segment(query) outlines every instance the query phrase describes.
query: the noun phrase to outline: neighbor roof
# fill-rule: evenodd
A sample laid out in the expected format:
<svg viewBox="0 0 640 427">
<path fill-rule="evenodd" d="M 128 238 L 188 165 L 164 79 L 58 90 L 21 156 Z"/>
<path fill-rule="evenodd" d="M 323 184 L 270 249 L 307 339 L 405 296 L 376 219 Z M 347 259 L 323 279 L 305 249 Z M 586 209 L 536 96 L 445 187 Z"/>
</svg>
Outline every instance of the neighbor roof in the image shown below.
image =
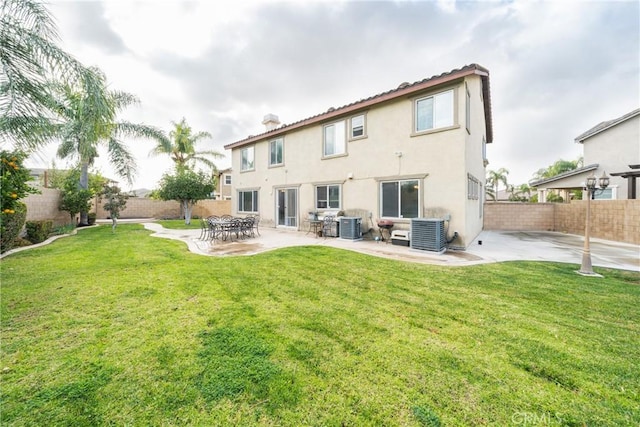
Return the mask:
<svg viewBox="0 0 640 427">
<path fill-rule="evenodd" d="M 231 149 L 246 145 L 263 139 L 277 136 L 296 129 L 316 124 L 323 121 L 349 113 L 394 99 L 407 96 L 435 86 L 459 79 L 469 75 L 480 75 L 482 83 L 486 128 L 486 142 L 490 144 L 493 140 L 491 105 L 489 81 L 489 70 L 475 63 L 466 66 L 409 84 L 404 82 L 397 88 L 336 108 L 331 108 L 325 112 L 316 115 L 287 125 L 283 125 L 273 130 L 257 135 L 248 137 L 242 140 L 226 145 L 224 149 Z"/>
<path fill-rule="evenodd" d="M 581 174 L 587 172 L 595 170 L 599 167 L 599 164 L 593 164 L 562 173 L 558 175 L 552 177 L 530 182 L 529 185 L 532 187 L 537 187 L 544 184 L 548 184 L 565 178 Z"/>
<path fill-rule="evenodd" d="M 575 138 L 575 142 L 582 143 L 588 138 L 594 135 L 603 131 L 619 124 L 640 114 L 640 109 L 636 109 L 618 118 L 611 120 L 602 122 Z"/>
</svg>

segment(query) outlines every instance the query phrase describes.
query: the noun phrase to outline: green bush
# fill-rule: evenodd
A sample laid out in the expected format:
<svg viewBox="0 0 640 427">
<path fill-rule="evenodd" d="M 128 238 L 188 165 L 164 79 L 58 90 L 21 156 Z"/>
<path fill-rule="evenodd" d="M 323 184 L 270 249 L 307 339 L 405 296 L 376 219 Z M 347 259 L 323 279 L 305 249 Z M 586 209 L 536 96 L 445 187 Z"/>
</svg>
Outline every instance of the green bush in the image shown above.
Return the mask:
<svg viewBox="0 0 640 427">
<path fill-rule="evenodd" d="M 53 227 L 53 223 L 49 219 L 44 221 L 27 221 L 26 224 L 27 239 L 33 243 L 38 243 L 42 242 L 48 238 L 51 233 Z"/>
<path fill-rule="evenodd" d="M 15 247 L 15 241 L 18 237 L 26 221 L 27 209 L 25 203 L 19 202 L 14 205 L 13 213 L 0 212 L 0 218 L 2 226 L 2 231 L 0 234 L 0 253 L 3 253 Z"/>
</svg>

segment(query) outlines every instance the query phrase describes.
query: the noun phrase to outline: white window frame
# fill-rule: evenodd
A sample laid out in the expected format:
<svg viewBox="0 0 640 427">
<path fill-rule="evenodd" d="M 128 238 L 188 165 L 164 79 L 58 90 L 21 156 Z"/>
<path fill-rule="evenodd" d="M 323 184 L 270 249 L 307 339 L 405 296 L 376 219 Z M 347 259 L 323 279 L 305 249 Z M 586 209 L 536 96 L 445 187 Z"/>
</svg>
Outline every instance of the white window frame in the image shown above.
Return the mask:
<svg viewBox="0 0 640 427">
<path fill-rule="evenodd" d="M 471 134 L 471 97 L 469 89 L 466 82 L 465 83 L 465 94 L 466 92 L 465 99 L 465 124 L 468 134 Z"/>
<path fill-rule="evenodd" d="M 379 207 L 380 217 L 389 218 L 397 218 L 401 219 L 406 218 L 420 218 L 422 202 L 422 183 L 420 179 L 414 178 L 405 178 L 407 179 L 389 180 L 380 181 L 379 186 L 379 197 L 380 203 Z M 417 207 L 417 211 L 415 212 L 415 216 L 403 216 L 402 211 L 402 183 L 416 182 L 417 186 L 416 190 L 418 194 Z M 383 188 L 384 184 L 392 184 L 397 182 L 398 188 L 397 196 L 398 210 L 397 215 L 385 215 L 384 208 L 384 195 Z"/>
<path fill-rule="evenodd" d="M 284 138 L 277 138 L 269 141 L 269 167 L 276 167 L 284 165 Z M 278 145 L 279 145 L 280 157 L 280 162 L 274 162 L 274 146 L 276 149 L 276 158 L 277 156 Z"/>
<path fill-rule="evenodd" d="M 251 171 L 255 170 L 255 147 L 256 146 L 252 145 L 241 149 L 240 156 L 240 168 L 241 172 Z M 245 157 L 245 152 L 247 154 Z"/>
<path fill-rule="evenodd" d="M 322 148 L 323 158 L 327 158 L 346 155 L 347 154 L 346 147 L 346 125 L 344 120 L 324 125 L 322 135 Z M 333 152 L 328 152 L 328 137 L 330 134 L 333 138 L 332 143 L 334 147 Z"/>
<path fill-rule="evenodd" d="M 415 99 L 414 104 L 413 131 L 416 134 L 421 134 L 441 130 L 449 129 L 456 126 L 456 92 L 454 87 L 446 90 Z M 431 112 L 430 127 L 425 125 L 421 126 L 420 112 L 422 111 L 421 104 L 431 102 Z M 446 108 L 447 114 L 441 114 L 443 108 Z M 444 122 L 442 117 L 447 118 Z M 450 112 L 449 109 L 449 102 L 450 104 Z"/>
<path fill-rule="evenodd" d="M 353 140 L 362 139 L 367 137 L 367 121 L 366 114 L 362 113 L 349 118 L 349 140 Z M 359 128 L 361 128 L 361 134 L 355 136 L 355 131 Z M 354 121 L 360 118 L 362 120 L 361 124 L 355 124 Z"/>
<path fill-rule="evenodd" d="M 232 175 L 230 174 L 223 174 L 223 185 L 228 186 L 232 185 Z"/>
<path fill-rule="evenodd" d="M 259 193 L 257 189 L 245 189 L 237 191 L 238 203 L 237 208 L 239 213 L 258 213 L 259 211 L 258 207 L 259 201 Z M 245 204 L 244 193 L 251 193 L 251 209 L 247 210 Z"/>
<path fill-rule="evenodd" d="M 342 195 L 341 184 L 323 184 L 321 185 L 316 185 L 314 190 L 315 196 L 315 203 L 316 209 L 324 209 L 328 210 L 341 209 L 342 204 L 341 201 Z M 335 187 L 338 191 L 338 206 L 330 206 L 331 199 L 329 196 L 330 192 L 330 187 Z M 326 200 L 319 199 L 318 192 L 319 188 L 323 188 L 323 186 L 326 190 Z M 325 202 L 327 206 L 320 206 L 321 202 Z"/>
<path fill-rule="evenodd" d="M 480 200 L 480 190 L 481 186 L 480 181 L 471 174 L 467 174 L 468 179 L 467 186 L 467 198 L 470 200 Z"/>
</svg>

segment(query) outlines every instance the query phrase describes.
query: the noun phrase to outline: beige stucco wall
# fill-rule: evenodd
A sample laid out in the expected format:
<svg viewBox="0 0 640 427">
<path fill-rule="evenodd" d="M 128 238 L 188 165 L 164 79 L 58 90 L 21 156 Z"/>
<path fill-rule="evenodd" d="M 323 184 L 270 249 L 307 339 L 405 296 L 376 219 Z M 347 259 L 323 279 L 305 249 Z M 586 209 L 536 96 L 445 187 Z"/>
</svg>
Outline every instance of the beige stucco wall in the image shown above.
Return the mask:
<svg viewBox="0 0 640 427">
<path fill-rule="evenodd" d="M 442 86 L 421 96 L 452 88 L 456 89 L 456 126 L 452 129 L 412 137 L 413 115 L 413 98 L 392 101 L 366 109 L 366 138 L 347 141 L 347 155 L 322 159 L 322 138 L 323 126 L 319 124 L 293 131 L 284 135 L 284 166 L 268 167 L 268 139 L 255 143 L 255 170 L 241 172 L 241 147 L 232 150 L 233 188 L 233 212 L 237 213 L 237 190 L 259 190 L 259 210 L 264 224 L 274 226 L 276 219 L 276 197 L 278 188 L 298 188 L 298 214 L 299 224 L 314 207 L 314 184 L 342 184 L 342 209 L 361 209 L 372 212 L 374 221 L 379 218 L 379 182 L 386 179 L 420 179 L 421 185 L 422 217 L 451 215 L 450 234 L 457 230 L 462 238 L 454 244 L 465 246 L 482 230 L 478 201 L 467 202 L 467 172 L 484 181 L 485 177 L 481 143 L 485 130 L 479 76 L 467 77 L 472 95 L 472 136 L 465 130 L 465 101 L 464 80 Z M 396 228 L 408 228 L 411 220 L 395 218 Z M 343 118 L 351 117 L 361 113 L 355 112 Z"/>
<path fill-rule="evenodd" d="M 573 201 L 569 203 L 527 203 L 493 202 L 485 204 L 485 218 L 484 226 L 486 230 L 531 231 L 555 231 L 581 235 L 585 232 L 586 201 Z M 604 239 L 635 244 L 640 244 L 640 200 L 591 200 L 591 236 Z"/>
<path fill-rule="evenodd" d="M 597 163 L 599 167 L 595 173 L 599 178 L 605 170 L 608 174 L 614 172 L 622 172 L 630 170 L 627 165 L 640 164 L 640 115 L 638 115 L 586 139 L 583 144 L 584 161 L 585 165 Z M 616 189 L 618 199 L 627 199 L 627 180 L 620 177 L 611 177 L 609 186 Z"/>
</svg>

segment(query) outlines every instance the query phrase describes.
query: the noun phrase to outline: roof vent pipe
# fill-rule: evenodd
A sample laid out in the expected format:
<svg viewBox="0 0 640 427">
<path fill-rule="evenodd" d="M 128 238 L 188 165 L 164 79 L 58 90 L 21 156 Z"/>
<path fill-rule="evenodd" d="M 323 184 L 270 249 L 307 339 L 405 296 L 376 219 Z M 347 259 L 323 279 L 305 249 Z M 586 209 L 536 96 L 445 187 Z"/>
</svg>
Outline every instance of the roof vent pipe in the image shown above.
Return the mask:
<svg viewBox="0 0 640 427">
<path fill-rule="evenodd" d="M 279 126 L 281 122 L 279 120 L 278 116 L 273 114 L 268 114 L 264 116 L 264 118 L 261 124 L 265 125 L 266 131 L 270 131 L 275 129 Z"/>
</svg>

